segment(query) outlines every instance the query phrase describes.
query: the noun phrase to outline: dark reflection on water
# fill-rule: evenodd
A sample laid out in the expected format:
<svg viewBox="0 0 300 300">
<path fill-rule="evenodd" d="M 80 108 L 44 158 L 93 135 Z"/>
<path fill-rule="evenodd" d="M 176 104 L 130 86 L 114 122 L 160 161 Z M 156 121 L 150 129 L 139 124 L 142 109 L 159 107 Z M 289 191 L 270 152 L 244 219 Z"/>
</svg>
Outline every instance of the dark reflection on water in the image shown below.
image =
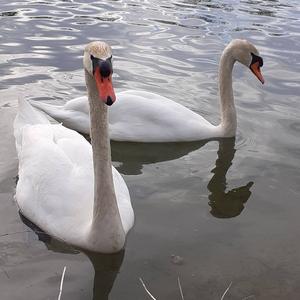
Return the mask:
<svg viewBox="0 0 300 300">
<path fill-rule="evenodd" d="M 121 250 L 120 252 L 113 254 L 100 254 L 84 252 L 88 257 L 92 263 L 95 271 L 93 291 L 93 300 L 109 300 L 109 295 L 112 289 L 114 283 L 118 274 L 124 258 L 125 250 Z"/>
<path fill-rule="evenodd" d="M 111 141 L 112 156 L 112 160 L 122 164 L 117 167 L 117 170 L 123 174 L 130 175 L 135 175 L 142 174 L 142 169 L 144 165 L 157 163 L 160 162 L 174 160 L 186 155 L 191 152 L 195 150 L 199 149 L 207 143 L 207 141 L 203 141 L 187 143 L 127 143 Z"/>
<path fill-rule="evenodd" d="M 236 152 L 235 145 L 235 138 L 218 139 L 219 148 L 217 153 L 218 157 L 215 163 L 215 167 L 210 172 L 214 174 L 206 188 L 211 192 L 208 196 L 211 209 L 210 213 L 217 218 L 232 218 L 238 216 L 243 211 L 245 204 L 251 196 L 250 190 L 254 183 L 250 181 L 245 185 L 226 191 L 227 187 L 227 182 L 226 175 L 232 163 Z M 203 141 L 187 143 L 129 143 L 117 142 L 111 141 L 112 160 L 121 164 L 117 166 L 118 171 L 127 175 L 137 175 L 141 174 L 144 166 L 150 164 L 154 164 L 159 162 L 175 160 L 187 155 L 191 152 L 200 149 L 210 141 Z"/>
<path fill-rule="evenodd" d="M 16 16 L 18 12 L 16 11 L 7 11 L 5 12 L 0 12 L 0 17 L 7 17 Z"/>
<path fill-rule="evenodd" d="M 253 182 L 249 182 L 245 185 L 232 189 L 226 192 L 227 182 L 226 175 L 232 163 L 236 151 L 235 146 L 235 138 L 225 139 L 219 140 L 219 144 L 218 157 L 215 164 L 215 168 L 211 172 L 214 174 L 207 186 L 208 190 L 212 193 L 208 197 L 210 201 L 209 202 L 211 209 L 210 213 L 215 217 L 220 218 L 232 218 L 238 216 L 242 211 L 246 202 L 250 198 L 251 194 L 250 188 L 253 186 Z"/>
<path fill-rule="evenodd" d="M 118 274 L 124 258 L 125 248 L 117 253 L 111 254 L 106 254 L 96 253 L 88 251 L 82 251 L 88 257 L 92 264 L 95 272 L 94 278 L 93 289 L 93 300 L 108 300 L 112 288 L 115 280 Z M 78 254 L 80 251 L 69 245 L 65 243 L 53 238 L 43 231 L 24 216 L 20 212 L 20 217 L 24 224 L 33 230 L 37 235 L 39 240 L 44 243 L 48 250 L 53 251 L 57 253 L 72 254 Z"/>
</svg>

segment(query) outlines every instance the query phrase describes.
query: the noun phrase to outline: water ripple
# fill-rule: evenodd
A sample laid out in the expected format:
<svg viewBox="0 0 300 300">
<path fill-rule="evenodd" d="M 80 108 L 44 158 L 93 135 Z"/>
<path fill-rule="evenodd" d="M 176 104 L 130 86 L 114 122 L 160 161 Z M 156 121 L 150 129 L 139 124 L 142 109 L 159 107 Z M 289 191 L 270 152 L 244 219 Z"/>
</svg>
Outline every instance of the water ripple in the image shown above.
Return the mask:
<svg viewBox="0 0 300 300">
<path fill-rule="evenodd" d="M 233 73 L 233 83 L 238 123 L 237 138 L 231 146 L 214 141 L 184 145 L 113 145 L 112 149 L 119 149 L 122 160 L 121 170 L 125 173 L 138 219 L 136 228 L 128 242 L 127 264 L 122 267 L 120 284 L 111 292 L 113 299 L 141 299 L 140 290 L 135 290 L 137 273 L 156 279 L 162 274 L 174 274 L 166 257 L 176 249 L 186 255 L 195 254 L 181 269 L 188 291 L 195 295 L 195 299 L 218 299 L 219 291 L 224 289 L 224 278 L 218 283 L 219 270 L 224 270 L 224 276 L 242 278 L 245 274 L 231 263 L 226 270 L 223 256 L 233 254 L 228 261 L 245 261 L 245 265 L 253 265 L 244 249 L 250 249 L 252 257 L 276 249 L 273 262 L 287 261 L 285 252 L 280 258 L 276 252 L 285 241 L 279 238 L 291 232 L 293 242 L 297 233 L 299 202 L 299 173 L 298 169 L 300 158 L 299 125 L 299 64 L 300 58 L 299 19 L 299 3 L 295 0 L 204 0 L 121 0 L 117 1 L 103 0 L 14 0 L 0 2 L 0 69 L 1 111 L 15 105 L 19 94 L 35 100 L 63 104 L 66 100 L 86 94 L 82 64 L 82 51 L 87 42 L 100 39 L 108 41 L 112 46 L 114 58 L 114 83 L 116 90 L 139 89 L 161 94 L 183 104 L 215 124 L 220 123 L 218 83 L 218 69 L 221 53 L 227 43 L 234 38 L 246 38 L 256 45 L 264 59 L 263 73 L 267 84 L 262 86 L 248 69 L 236 64 Z M 218 194 L 227 198 L 234 194 L 233 203 L 245 192 L 249 198 L 249 188 L 245 190 L 247 182 L 253 181 L 252 195 L 239 218 L 224 223 L 209 214 L 207 185 L 212 178 Z M 89 299 L 93 295 L 80 294 L 78 286 L 71 283 L 65 287 L 65 299 Z M 20 278 L 33 277 L 25 270 L 16 282 L 12 280 L 10 294 L 20 291 L 21 287 L 33 285 Z M 174 289 L 174 279 L 167 285 L 164 277 L 162 288 L 157 293 L 163 299 L 170 299 Z M 38 255 L 37 273 L 49 278 L 58 270 L 48 270 L 55 258 L 41 267 L 41 260 Z M 296 274 L 289 273 L 294 267 L 293 261 L 298 261 L 299 245 L 289 252 L 297 254 L 291 259 L 293 268 L 287 266 L 281 273 L 299 281 Z M 265 300 L 273 297 L 262 293 L 279 286 L 283 289 L 285 277 L 279 284 L 263 286 L 259 292 Z M 48 280 L 49 288 L 43 285 L 43 292 L 53 294 L 58 282 Z M 214 285 L 207 284 L 199 293 L 198 286 L 204 278 L 209 278 Z M 85 280 L 87 272 L 78 272 L 78 281 L 89 287 Z M 32 263 L 26 265 L 21 254 L 16 257 L 22 261 L 21 267 L 32 271 Z M 160 260 L 158 269 L 153 267 L 154 261 L 148 263 L 150 256 Z M 260 284 L 253 284 L 253 275 L 243 280 L 258 289 Z M 128 290 L 127 298 L 120 287 L 129 285 L 134 288 Z M 295 299 L 299 296 L 287 294 L 277 295 L 282 298 Z M 44 248 L 36 247 L 38 254 L 48 255 Z M 231 190 L 228 185 L 235 184 L 241 188 Z M 278 214 L 273 215 L 269 209 L 275 207 Z M 150 154 L 150 161 L 144 163 L 143 158 Z M 7 146 L 7 140 L 2 137 L 2 146 Z M 211 269 L 217 264 L 216 277 Z M 13 211 L 13 226 L 16 219 L 16 211 Z M 165 218 L 171 214 L 181 218 Z M 270 242 L 277 241 L 278 245 L 270 246 Z M 21 295 L 5 297 L 19 299 Z M 274 239 L 267 239 L 275 231 Z M 261 264 L 253 268 L 261 271 Z M 103 284 L 95 287 L 98 292 Z M 281 225 L 290 224 L 290 229 Z M 240 294 L 231 297 L 243 298 Z M 16 252 L 23 253 L 16 246 Z M 295 221 L 291 222 L 295 211 Z M 153 223 L 153 213 L 157 216 Z M 62 259 L 69 260 L 65 254 Z M 207 243 L 201 242 L 204 237 Z M 286 289 L 291 290 L 292 284 Z"/>
</svg>

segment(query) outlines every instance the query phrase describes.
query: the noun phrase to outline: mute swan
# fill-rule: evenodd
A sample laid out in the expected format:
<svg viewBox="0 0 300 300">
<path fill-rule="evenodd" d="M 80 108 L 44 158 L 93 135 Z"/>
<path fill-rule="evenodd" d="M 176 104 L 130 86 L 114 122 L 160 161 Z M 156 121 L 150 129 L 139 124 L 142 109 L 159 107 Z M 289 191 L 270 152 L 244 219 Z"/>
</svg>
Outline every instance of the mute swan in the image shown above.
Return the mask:
<svg viewBox="0 0 300 300">
<path fill-rule="evenodd" d="M 232 71 L 235 60 L 249 68 L 262 83 L 264 83 L 263 77 L 260 71 L 263 61 L 255 47 L 249 41 L 236 39 L 231 42 L 224 50 L 221 58 L 219 72 L 219 83 L 221 114 L 221 123 L 217 126 L 213 125 L 201 116 L 180 104 L 165 97 L 152 93 L 142 91 L 130 90 L 121 92 L 117 94 L 118 102 L 109 110 L 109 134 L 111 140 L 119 141 L 140 142 L 181 142 L 194 141 L 212 138 L 225 137 L 231 137 L 235 136 L 237 124 L 232 87 Z M 35 106 L 66 126 L 83 133 L 89 134 L 89 109 L 86 97 L 80 97 L 69 101 L 63 106 L 55 106 L 35 101 L 30 102 Z"/>
<path fill-rule="evenodd" d="M 80 248 L 96 252 L 107 253 L 116 252 L 123 248 L 126 235 L 134 222 L 134 215 L 127 187 L 122 177 L 111 164 L 110 144 L 107 129 L 107 108 L 106 104 L 110 105 L 116 100 L 111 80 L 112 70 L 110 61 L 111 49 L 108 45 L 102 42 L 92 42 L 85 47 L 83 59 L 90 111 L 91 121 L 91 145 L 78 133 L 59 124 L 51 125 L 45 116 L 38 112 L 26 100 L 19 100 L 19 111 L 14 123 L 16 143 L 19 160 L 19 179 L 16 190 L 16 199 L 22 214 L 50 235 L 58 239 Z"/>
</svg>

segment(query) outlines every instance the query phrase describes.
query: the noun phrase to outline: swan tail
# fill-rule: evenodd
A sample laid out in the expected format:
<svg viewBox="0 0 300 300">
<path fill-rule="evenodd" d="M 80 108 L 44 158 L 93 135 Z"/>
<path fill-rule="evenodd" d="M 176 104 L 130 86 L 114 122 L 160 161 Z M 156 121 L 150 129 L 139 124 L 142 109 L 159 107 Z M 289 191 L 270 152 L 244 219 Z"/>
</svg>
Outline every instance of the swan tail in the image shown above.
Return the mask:
<svg viewBox="0 0 300 300">
<path fill-rule="evenodd" d="M 38 124 L 50 124 L 50 123 L 46 116 L 35 109 L 27 100 L 22 97 L 19 97 L 18 102 L 18 111 L 15 122 L 15 125 L 20 128 L 27 124 L 31 125 Z"/>
<path fill-rule="evenodd" d="M 41 113 L 34 108 L 32 106 L 27 100 L 20 96 L 18 100 L 18 111 L 16 117 L 14 121 L 14 135 L 16 140 L 16 144 L 17 150 L 21 144 L 23 128 L 27 125 L 46 124 L 50 124 L 50 123 L 46 116 Z"/>
<path fill-rule="evenodd" d="M 67 102 L 62 106 L 49 104 L 37 101 L 30 101 L 31 105 L 38 109 L 42 111 L 58 122 L 63 124 L 66 127 L 85 134 L 89 134 L 90 132 L 89 106 L 87 98 L 85 97 L 80 97 L 74 99 Z"/>
<path fill-rule="evenodd" d="M 35 101 L 29 100 L 30 104 L 34 107 L 42 111 L 54 119 L 60 121 L 63 117 L 63 106 L 54 105 L 45 103 L 39 101 Z"/>
</svg>

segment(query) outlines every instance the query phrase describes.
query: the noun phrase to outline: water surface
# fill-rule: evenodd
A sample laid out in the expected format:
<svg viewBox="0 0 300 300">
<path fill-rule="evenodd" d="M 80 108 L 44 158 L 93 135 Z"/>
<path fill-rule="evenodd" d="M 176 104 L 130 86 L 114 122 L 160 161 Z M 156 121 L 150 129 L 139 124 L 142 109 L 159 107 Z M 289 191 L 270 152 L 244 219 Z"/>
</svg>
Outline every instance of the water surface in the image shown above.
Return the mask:
<svg viewBox="0 0 300 300">
<path fill-rule="evenodd" d="M 181 299 L 177 282 L 179 276 L 186 300 L 219 299 L 231 281 L 233 283 L 225 299 L 299 299 L 300 289 L 299 194 L 300 164 L 299 45 L 300 10 L 297 0 L 217 1 L 182 0 L 178 1 L 128 1 L 29 0 L 0 3 L 0 184 L 0 279 L 1 299 L 57 299 L 62 268 L 67 265 L 62 300 L 93 299 L 149 299 L 139 280 L 140 276 L 157 299 Z M 17 163 L 12 132 L 12 122 L 15 115 L 17 98 L 21 95 L 39 101 L 61 103 L 85 93 L 81 56 L 85 44 L 93 40 L 104 39 L 112 45 L 114 56 L 114 83 L 117 90 L 131 88 L 160 93 L 200 113 L 216 125 L 219 121 L 217 74 L 219 58 L 223 49 L 234 38 L 246 38 L 256 45 L 264 59 L 263 73 L 267 84 L 262 86 L 248 69 L 236 64 L 234 71 L 234 91 L 238 116 L 238 130 L 236 139 L 180 144 L 150 144 L 112 143 L 113 162 L 124 176 L 129 188 L 136 216 L 135 226 L 129 235 L 125 251 L 113 256 L 83 254 L 33 230 L 22 221 L 13 198 L 16 183 Z"/>
</svg>

